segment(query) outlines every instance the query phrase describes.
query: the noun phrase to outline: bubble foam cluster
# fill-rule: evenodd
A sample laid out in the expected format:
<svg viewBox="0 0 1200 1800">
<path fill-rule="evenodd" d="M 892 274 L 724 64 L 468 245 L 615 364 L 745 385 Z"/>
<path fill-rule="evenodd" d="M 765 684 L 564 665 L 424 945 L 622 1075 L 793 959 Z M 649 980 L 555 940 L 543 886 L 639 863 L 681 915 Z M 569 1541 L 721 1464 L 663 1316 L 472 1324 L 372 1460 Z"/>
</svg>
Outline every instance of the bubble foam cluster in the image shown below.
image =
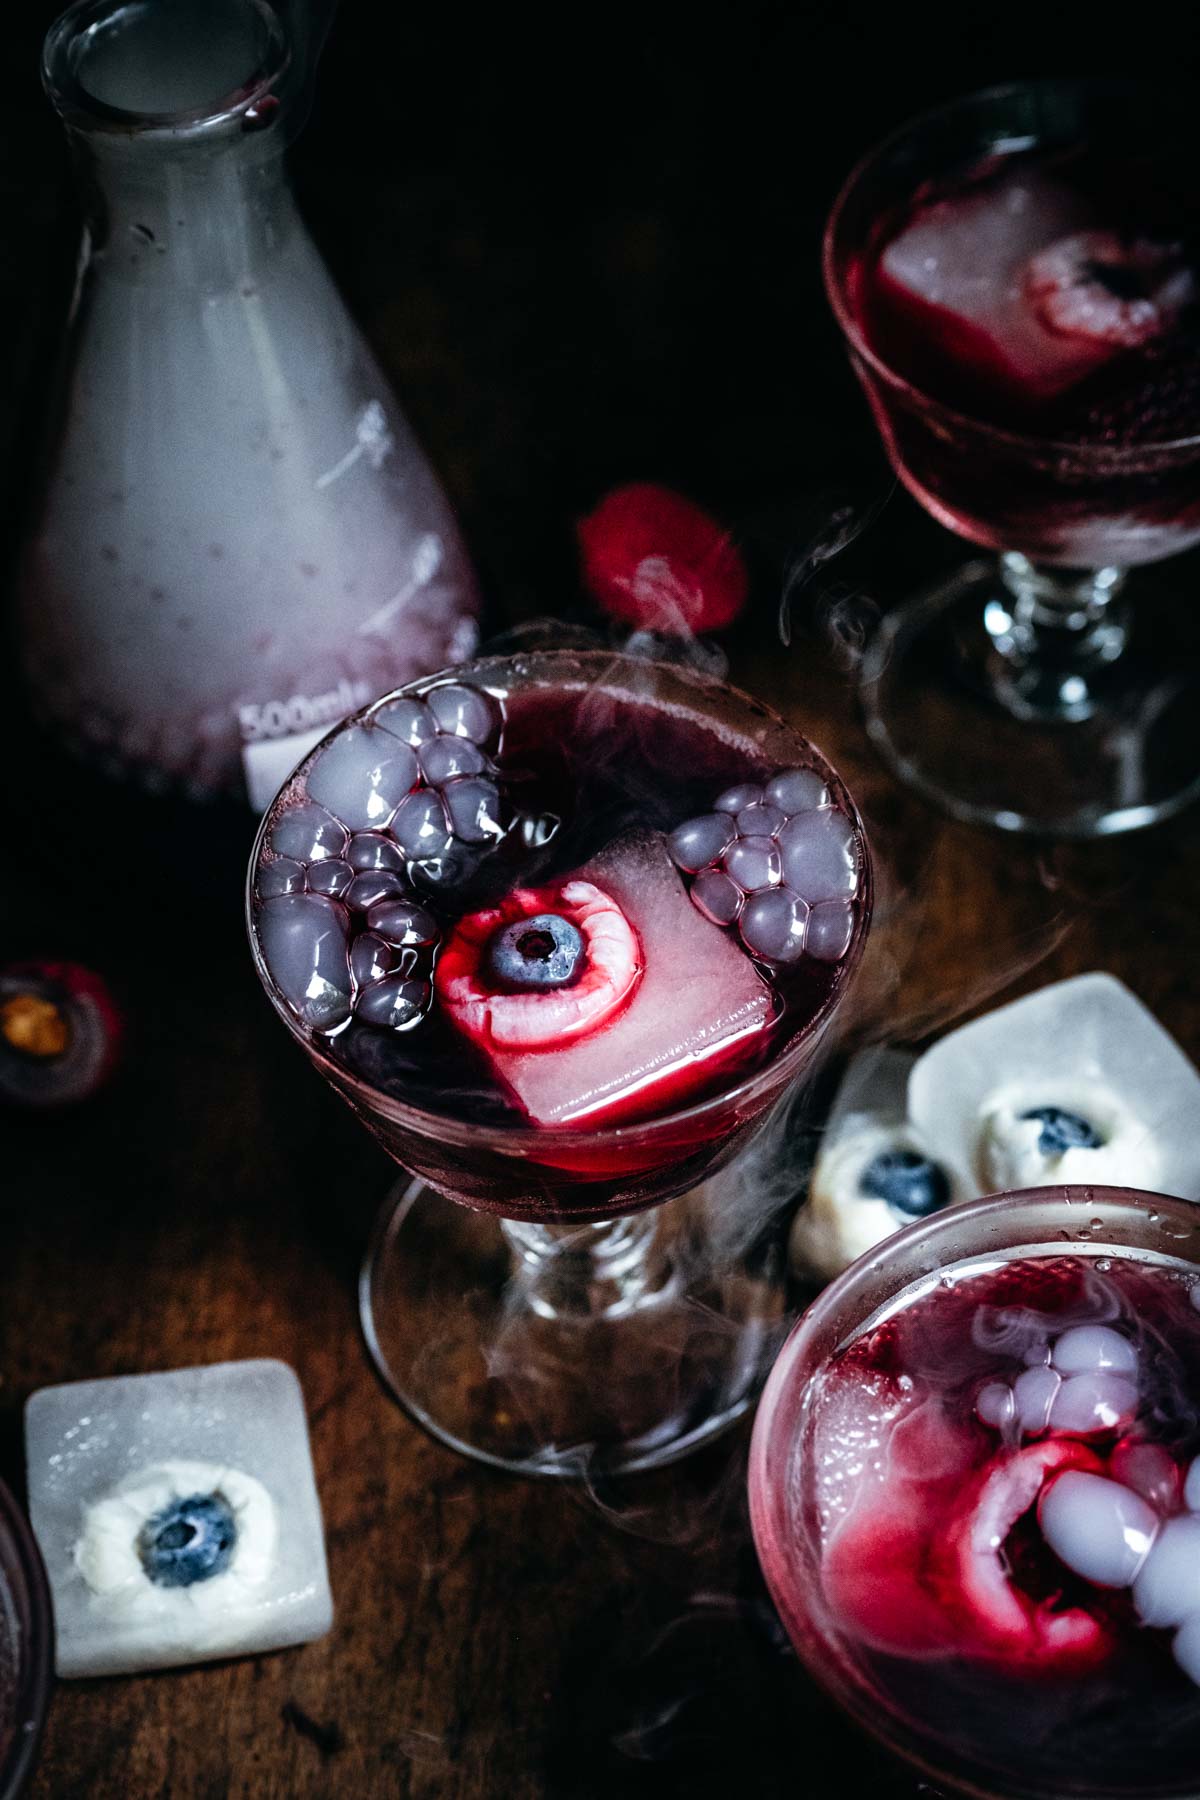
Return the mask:
<svg viewBox="0 0 1200 1800">
<path fill-rule="evenodd" d="M 1044 1432 L 1082 1436 L 1120 1428 L 1131 1420 L 1137 1408 L 1137 1358 L 1135 1348 L 1121 1333 L 1106 1325 L 1083 1325 L 1069 1329 L 1043 1349 L 1035 1346 L 1025 1354 L 1030 1365 L 1012 1382 L 987 1383 L 976 1399 L 976 1411 L 984 1423 L 999 1429 L 1012 1426 L 1023 1436 L 1035 1436 Z"/>
<path fill-rule="evenodd" d="M 1107 1463 L 1095 1469 L 1065 1469 L 1044 1485 L 1037 1503 L 1038 1524 L 1046 1544 L 1060 1562 L 1085 1581 L 1104 1589 L 1130 1589 L 1138 1619 L 1147 1627 L 1173 1630 L 1175 1661 L 1200 1686 L 1200 1456 L 1182 1472 L 1166 1447 L 1126 1435 L 1115 1445 Z M 1013 1382 L 989 1381 L 975 1399 L 980 1421 L 1008 1435 L 1093 1438 L 1130 1429 L 1138 1411 L 1138 1349 L 1122 1333 L 1106 1324 L 1073 1326 L 1048 1345 L 1045 1362 L 1033 1361 L 1036 1349 L 1025 1353 L 1030 1365 Z"/>
<path fill-rule="evenodd" d="M 1039 1526 L 1050 1549 L 1071 1571 L 1100 1587 L 1131 1590 L 1134 1607 L 1143 1626 L 1174 1631 L 1173 1648 L 1177 1664 L 1192 1681 L 1200 1685 L 1200 1457 L 1192 1459 L 1182 1483 L 1183 1510 L 1169 1510 L 1179 1494 L 1177 1478 L 1167 1486 L 1162 1468 L 1139 1491 L 1134 1481 L 1147 1470 L 1121 1466 L 1114 1455 L 1114 1473 L 1123 1473 L 1124 1479 L 1078 1472 L 1061 1474 L 1043 1493 L 1038 1508 Z M 1133 1450 L 1154 1451 L 1156 1446 L 1136 1445 Z"/>
<path fill-rule="evenodd" d="M 690 879 L 693 904 L 716 925 L 736 929 L 749 954 L 773 966 L 796 964 L 804 955 L 823 962 L 837 962 L 847 951 L 853 934 L 854 904 L 861 882 L 861 853 L 854 824 L 834 803 L 818 771 L 800 767 L 777 771 L 765 784 L 745 783 L 728 789 L 717 798 L 711 812 L 685 821 L 667 840 L 674 864 Z"/>
<path fill-rule="evenodd" d="M 506 834 L 500 782 L 487 751 L 498 735 L 500 720 L 495 702 L 482 690 L 450 681 L 430 690 L 423 699 L 402 697 L 388 701 L 332 738 L 306 770 L 306 797 L 284 810 L 273 824 L 256 880 L 259 939 L 271 977 L 297 1018 L 312 1031 L 331 1036 L 355 1017 L 382 1030 L 407 1031 L 424 1019 L 432 999 L 431 975 L 441 929 L 422 899 L 471 873 L 479 857 Z"/>
</svg>

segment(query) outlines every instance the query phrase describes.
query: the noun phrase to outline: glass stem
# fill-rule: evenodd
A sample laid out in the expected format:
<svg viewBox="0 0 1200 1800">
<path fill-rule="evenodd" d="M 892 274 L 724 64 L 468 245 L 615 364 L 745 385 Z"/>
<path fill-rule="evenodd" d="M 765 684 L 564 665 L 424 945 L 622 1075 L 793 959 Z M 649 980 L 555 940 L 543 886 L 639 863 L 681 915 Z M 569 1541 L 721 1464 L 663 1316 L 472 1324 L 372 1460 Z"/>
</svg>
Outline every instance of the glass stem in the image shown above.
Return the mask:
<svg viewBox="0 0 1200 1800">
<path fill-rule="evenodd" d="M 1006 552 L 999 558 L 1003 589 L 985 610 L 985 623 L 996 653 L 991 674 L 994 692 L 1003 705 L 1016 716 L 1066 722 L 1090 718 L 1096 703 L 1095 685 L 1100 672 L 1124 652 L 1128 634 L 1128 606 L 1122 595 L 1124 573 L 1113 565 L 1090 571 L 1050 568 L 1033 562 L 1019 552 Z"/>
<path fill-rule="evenodd" d="M 513 1258 L 515 1282 L 522 1302 L 544 1318 L 619 1316 L 650 1300 L 662 1299 L 673 1286 L 676 1264 L 660 1239 L 656 1214 L 649 1212 L 610 1221 L 546 1225 L 508 1220 L 500 1221 Z"/>
</svg>

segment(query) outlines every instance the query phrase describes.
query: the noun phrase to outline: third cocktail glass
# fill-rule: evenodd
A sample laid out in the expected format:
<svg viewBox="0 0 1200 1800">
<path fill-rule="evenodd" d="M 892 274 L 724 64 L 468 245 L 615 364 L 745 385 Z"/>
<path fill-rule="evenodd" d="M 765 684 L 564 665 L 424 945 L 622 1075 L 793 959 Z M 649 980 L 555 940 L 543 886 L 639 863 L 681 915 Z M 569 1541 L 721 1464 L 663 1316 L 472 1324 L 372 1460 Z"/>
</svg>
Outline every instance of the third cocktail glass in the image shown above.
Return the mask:
<svg viewBox="0 0 1200 1800">
<path fill-rule="evenodd" d="M 750 1499 L 756 1549 L 783 1622 L 809 1670 L 860 1722 L 939 1785 L 1006 1800 L 1191 1798 L 1200 1785 L 1200 1210 L 1193 1203 L 1117 1187 L 1040 1188 L 945 1209 L 867 1253 L 819 1297 L 789 1340 L 765 1388 L 751 1448 Z"/>
</svg>

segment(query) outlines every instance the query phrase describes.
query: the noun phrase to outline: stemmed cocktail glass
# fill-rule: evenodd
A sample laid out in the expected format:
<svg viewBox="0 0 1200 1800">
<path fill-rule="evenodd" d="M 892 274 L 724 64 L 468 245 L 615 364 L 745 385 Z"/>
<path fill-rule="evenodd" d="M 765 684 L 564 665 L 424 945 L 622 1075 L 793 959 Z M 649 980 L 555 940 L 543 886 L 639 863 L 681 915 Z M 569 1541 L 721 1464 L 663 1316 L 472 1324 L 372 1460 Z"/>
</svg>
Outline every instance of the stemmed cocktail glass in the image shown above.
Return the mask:
<svg viewBox="0 0 1200 1800">
<path fill-rule="evenodd" d="M 750 697 L 693 672 L 599 652 L 554 652 L 482 660 L 389 695 L 325 740 L 295 775 L 264 820 L 250 869 L 249 924 L 257 969 L 277 1012 L 313 1063 L 409 1175 L 386 1204 L 362 1277 L 361 1308 L 369 1349 L 391 1393 L 436 1436 L 481 1461 L 559 1476 L 636 1469 L 667 1461 L 709 1438 L 745 1410 L 777 1344 L 783 1294 L 768 1210 L 726 1168 L 815 1064 L 860 956 L 870 913 L 870 867 L 854 802 L 817 749 Z M 653 889 L 673 921 L 665 942 L 657 913 L 639 926 L 642 962 L 641 1026 L 664 1046 L 643 1043 L 645 1102 L 621 1067 L 579 1077 L 560 1049 L 495 1060 L 527 1116 L 500 1102 L 494 1083 L 467 1079 L 480 1053 L 447 1025 L 451 975 L 462 959 L 460 880 L 483 882 L 492 902 L 542 908 L 523 941 L 530 954 L 556 955 L 545 917 L 549 877 L 582 861 L 634 917 Z M 799 835 L 840 844 L 842 899 L 787 902 L 773 839 L 766 853 L 764 919 L 792 906 L 797 923 L 774 989 L 757 972 L 734 929 L 713 923 L 715 896 L 730 885 L 712 864 L 707 915 L 690 903 L 654 822 L 672 824 L 675 801 L 695 813 L 732 780 L 763 779 L 789 769 L 806 811 Z M 341 856 L 398 868 L 396 893 L 418 893 L 424 918 L 397 974 L 365 968 L 353 994 L 335 992 L 322 949 L 305 947 L 300 981 L 275 979 L 292 947 L 290 917 L 329 921 L 344 971 L 346 917 L 357 918 L 336 867 Z M 469 839 L 420 866 L 393 853 L 433 789 L 404 797 L 388 729 L 426 729 L 431 707 L 451 722 L 436 751 L 417 746 L 425 770 L 458 746 L 475 770 L 438 789 L 455 819 L 474 793 Z M 334 760 L 365 746 L 384 769 L 377 827 L 337 840 L 302 873 L 286 855 L 313 826 L 313 793 L 330 794 L 317 765 L 334 746 Z M 614 1083 L 623 1099 L 558 1106 L 557 1071 L 564 1091 L 587 1080 Z M 669 1019 L 646 1015 L 664 959 L 682 954 L 660 1002 Z M 428 947 L 441 921 L 431 1000 Z M 303 1015 L 330 1002 L 320 1030 Z M 773 1017 L 755 1038 L 767 992 Z M 371 953 L 355 940 L 354 968 Z"/>
<path fill-rule="evenodd" d="M 1138 572 L 1200 542 L 1200 267 L 1196 252 L 1194 106 L 1162 89 L 1112 82 L 1055 81 L 1006 86 L 961 99 L 912 122 L 867 156 L 844 185 L 824 240 L 826 289 L 895 472 L 924 508 L 951 531 L 997 554 L 965 564 L 936 588 L 889 613 L 864 658 L 861 690 L 872 740 L 897 774 L 958 817 L 1019 831 L 1081 839 L 1133 829 L 1174 813 L 1200 791 L 1194 720 L 1198 650 L 1185 578 L 1160 583 Z"/>
</svg>

